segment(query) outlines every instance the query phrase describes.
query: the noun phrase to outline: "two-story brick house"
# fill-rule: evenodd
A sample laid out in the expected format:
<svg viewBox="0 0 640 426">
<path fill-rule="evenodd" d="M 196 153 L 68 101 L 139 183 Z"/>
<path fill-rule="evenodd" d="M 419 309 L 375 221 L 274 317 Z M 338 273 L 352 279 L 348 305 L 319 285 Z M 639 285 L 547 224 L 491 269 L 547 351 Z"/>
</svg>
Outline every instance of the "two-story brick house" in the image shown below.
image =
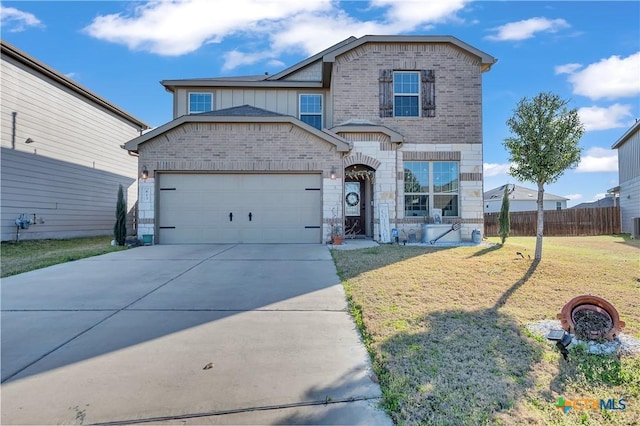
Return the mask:
<svg viewBox="0 0 640 426">
<path fill-rule="evenodd" d="M 422 226 L 434 212 L 440 213 L 443 223 L 461 222 L 461 238 L 471 240 L 472 230 L 483 226 L 482 143 L 482 75 L 497 59 L 451 36 L 365 36 L 359 39 L 352 37 L 275 75 L 175 80 L 161 82 L 173 96 L 174 120 L 126 143 L 125 148 L 138 154 L 141 177 L 139 201 L 139 234 L 153 234 L 157 243 L 238 242 L 327 242 L 333 224 L 340 223 L 354 234 L 389 242 L 389 227 L 407 233 Z"/>
</svg>

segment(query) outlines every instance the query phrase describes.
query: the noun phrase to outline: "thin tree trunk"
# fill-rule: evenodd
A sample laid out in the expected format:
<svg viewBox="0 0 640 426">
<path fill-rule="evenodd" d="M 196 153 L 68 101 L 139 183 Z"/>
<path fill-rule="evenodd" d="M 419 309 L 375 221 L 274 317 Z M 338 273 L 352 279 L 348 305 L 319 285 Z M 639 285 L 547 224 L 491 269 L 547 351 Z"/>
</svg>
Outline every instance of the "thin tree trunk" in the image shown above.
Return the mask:
<svg viewBox="0 0 640 426">
<path fill-rule="evenodd" d="M 543 232 L 544 224 L 544 185 L 542 182 L 538 182 L 537 209 L 537 223 L 536 238 L 535 259 L 539 261 L 542 257 Z"/>
</svg>

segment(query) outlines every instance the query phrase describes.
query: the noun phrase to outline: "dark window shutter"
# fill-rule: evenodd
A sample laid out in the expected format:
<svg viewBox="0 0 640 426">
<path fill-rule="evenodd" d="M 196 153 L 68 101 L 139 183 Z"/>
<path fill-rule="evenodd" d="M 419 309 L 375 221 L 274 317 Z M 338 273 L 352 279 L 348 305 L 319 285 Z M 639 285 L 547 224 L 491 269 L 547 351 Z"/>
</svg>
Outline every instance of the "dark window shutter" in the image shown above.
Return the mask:
<svg viewBox="0 0 640 426">
<path fill-rule="evenodd" d="M 434 70 L 421 70 L 421 79 L 422 117 L 435 117 L 436 104 L 435 103 L 435 74 Z"/>
<path fill-rule="evenodd" d="M 390 69 L 381 69 L 379 72 L 379 93 L 380 113 L 380 117 L 393 117 L 393 71 Z"/>
</svg>

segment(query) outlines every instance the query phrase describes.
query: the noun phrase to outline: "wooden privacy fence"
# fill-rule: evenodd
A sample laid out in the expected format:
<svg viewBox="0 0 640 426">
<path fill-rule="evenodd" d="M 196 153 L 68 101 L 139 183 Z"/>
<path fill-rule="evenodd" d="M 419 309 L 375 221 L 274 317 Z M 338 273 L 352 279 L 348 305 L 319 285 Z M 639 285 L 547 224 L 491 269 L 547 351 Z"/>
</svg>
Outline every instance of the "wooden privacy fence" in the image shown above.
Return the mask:
<svg viewBox="0 0 640 426">
<path fill-rule="evenodd" d="M 548 210 L 544 212 L 544 228 L 543 235 L 549 236 L 609 235 L 621 233 L 620 207 L 606 207 L 560 210 Z M 510 212 L 510 236 L 535 236 L 537 224 L 537 211 L 528 211 L 524 212 Z M 498 236 L 499 228 L 498 220 L 499 212 L 484 214 L 484 235 L 489 236 Z"/>
</svg>

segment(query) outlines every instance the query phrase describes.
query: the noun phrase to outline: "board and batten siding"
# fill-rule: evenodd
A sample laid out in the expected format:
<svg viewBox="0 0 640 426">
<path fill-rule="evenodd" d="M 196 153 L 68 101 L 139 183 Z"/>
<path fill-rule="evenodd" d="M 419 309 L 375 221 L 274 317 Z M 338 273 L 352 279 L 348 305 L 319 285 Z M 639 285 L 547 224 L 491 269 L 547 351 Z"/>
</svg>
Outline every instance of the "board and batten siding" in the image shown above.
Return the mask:
<svg viewBox="0 0 640 426">
<path fill-rule="evenodd" d="M 298 103 L 300 94 L 324 94 L 324 117 L 327 117 L 327 91 L 315 89 L 266 89 L 244 88 L 201 88 L 193 87 L 191 88 L 177 88 L 175 91 L 175 109 L 174 118 L 188 114 L 188 101 L 189 93 L 212 93 L 214 106 L 215 110 L 219 110 L 239 106 L 248 105 L 286 115 L 298 117 Z"/>
<path fill-rule="evenodd" d="M 0 108 L 0 136 L 2 152 L 2 188 L 1 229 L 2 241 L 16 239 L 15 220 L 22 212 L 36 217 L 36 223 L 27 230 L 21 230 L 20 239 L 61 238 L 113 234 L 118 185 L 123 184 L 129 212 L 133 213 L 137 199 L 137 159 L 119 146 L 139 135 L 141 125 L 128 120 L 69 88 L 59 81 L 44 74 L 11 56 L 3 54 L 0 69 L 2 101 Z"/>
<path fill-rule="evenodd" d="M 621 221 L 621 231 L 624 233 L 633 233 L 633 218 L 640 217 L 640 131 L 636 130 L 632 136 L 616 149 L 618 149 L 619 174 Z"/>
</svg>

